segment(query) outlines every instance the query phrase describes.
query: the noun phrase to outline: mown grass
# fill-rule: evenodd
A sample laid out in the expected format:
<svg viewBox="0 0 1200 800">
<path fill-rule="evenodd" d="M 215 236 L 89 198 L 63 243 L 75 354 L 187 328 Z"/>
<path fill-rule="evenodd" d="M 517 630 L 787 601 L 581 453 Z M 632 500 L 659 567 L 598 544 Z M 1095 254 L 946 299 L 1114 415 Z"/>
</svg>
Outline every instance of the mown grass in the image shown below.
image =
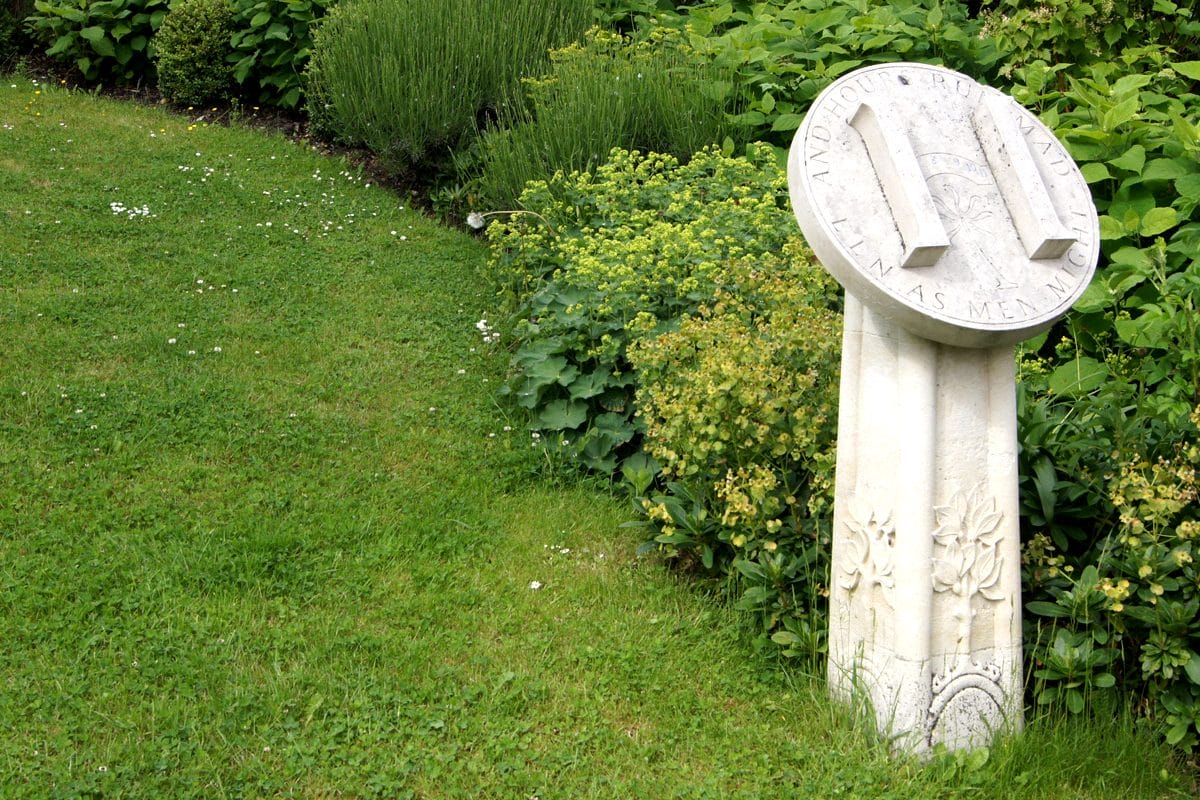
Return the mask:
<svg viewBox="0 0 1200 800">
<path fill-rule="evenodd" d="M 485 254 L 478 243 L 405 209 L 342 162 L 262 133 L 199 125 L 152 110 L 56 90 L 14 78 L 0 82 L 0 398 L 0 795 L 6 798 L 363 797 L 398 798 L 1187 797 L 1190 777 L 1161 749 L 1123 722 L 1034 721 L 1026 736 L 993 747 L 987 764 L 947 757 L 927 767 L 893 759 L 843 711 L 826 702 L 819 682 L 781 672 L 757 658 L 731 614 L 653 564 L 635 559 L 622 501 L 588 486 L 550 481 L 528 434 L 491 399 L 504 365 L 475 329 L 492 301 L 476 275 Z"/>
</svg>

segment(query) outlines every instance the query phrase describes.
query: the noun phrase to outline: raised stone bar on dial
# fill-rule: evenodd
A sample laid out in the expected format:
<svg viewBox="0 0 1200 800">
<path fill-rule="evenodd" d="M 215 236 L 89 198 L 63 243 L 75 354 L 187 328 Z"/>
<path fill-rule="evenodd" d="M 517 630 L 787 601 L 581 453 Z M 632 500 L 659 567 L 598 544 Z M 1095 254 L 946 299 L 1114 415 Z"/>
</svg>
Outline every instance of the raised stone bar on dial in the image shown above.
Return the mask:
<svg viewBox="0 0 1200 800">
<path fill-rule="evenodd" d="M 1075 243 L 1077 236 L 1061 222 L 1045 183 L 1013 111 L 1013 101 L 1003 95 L 987 92 L 973 114 L 974 126 L 1005 203 L 1029 258 L 1037 260 L 1059 258 Z"/>
<path fill-rule="evenodd" d="M 935 265 L 951 243 L 942 223 L 911 144 L 906 134 L 887 125 L 869 104 L 861 103 L 850 119 L 850 124 L 862 137 L 904 245 L 902 267 L 923 267 Z"/>
</svg>

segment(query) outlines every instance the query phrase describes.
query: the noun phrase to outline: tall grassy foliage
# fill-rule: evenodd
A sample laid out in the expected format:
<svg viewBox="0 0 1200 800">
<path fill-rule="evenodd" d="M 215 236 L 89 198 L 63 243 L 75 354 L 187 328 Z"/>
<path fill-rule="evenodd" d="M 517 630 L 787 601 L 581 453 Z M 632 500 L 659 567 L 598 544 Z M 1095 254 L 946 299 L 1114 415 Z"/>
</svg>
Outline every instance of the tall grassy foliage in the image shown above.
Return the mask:
<svg viewBox="0 0 1200 800">
<path fill-rule="evenodd" d="M 368 146 L 394 171 L 402 173 L 446 158 L 447 150 L 459 146 L 476 133 L 482 121 L 497 114 L 519 91 L 519 79 L 542 70 L 549 49 L 575 39 L 593 19 L 591 6 L 571 0 L 462 0 L 452 3 L 441 0 L 352 0 L 336 7 L 319 28 L 309 72 L 309 110 L 318 128 L 349 143 Z"/>
<path fill-rule="evenodd" d="M 614 146 L 669 154 L 685 159 L 701 148 L 742 130 L 730 120 L 731 102 L 711 87 L 728 81 L 729 72 L 694 54 L 678 31 L 663 30 L 639 41 L 594 28 L 583 41 L 552 52 L 549 74 L 525 81 L 529 105 L 511 105 L 502 111 L 499 127 L 491 130 L 482 138 L 482 177 L 479 185 L 484 201 L 500 207 L 512 207 L 527 182 L 544 178 L 558 171 L 587 170 L 599 165 Z"/>
</svg>

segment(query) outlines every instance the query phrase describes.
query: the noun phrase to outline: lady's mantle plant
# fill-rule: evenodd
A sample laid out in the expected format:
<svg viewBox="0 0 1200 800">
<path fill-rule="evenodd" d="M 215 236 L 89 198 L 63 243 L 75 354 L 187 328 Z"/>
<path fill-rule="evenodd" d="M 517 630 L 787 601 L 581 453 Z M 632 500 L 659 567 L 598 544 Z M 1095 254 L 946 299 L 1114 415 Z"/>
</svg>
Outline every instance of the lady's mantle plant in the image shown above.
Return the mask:
<svg viewBox="0 0 1200 800">
<path fill-rule="evenodd" d="M 628 361 L 629 344 L 678 327 L 679 320 L 730 287 L 729 263 L 778 253 L 796 230 L 787 207 L 785 178 L 770 148 L 750 148 L 745 156 L 734 157 L 714 147 L 700 151 L 685 165 L 672 156 L 613 150 L 609 162 L 593 172 L 558 173 L 547 181 L 531 182 L 521 196 L 520 204 L 544 218 L 550 225 L 531 215 L 516 216 L 489 227 L 495 274 L 511 314 L 507 330 L 516 343 L 507 390 L 532 416 L 532 425 L 553 447 L 590 468 L 612 474 L 624 457 L 636 452 L 641 429 L 635 415 L 636 378 Z"/>
</svg>

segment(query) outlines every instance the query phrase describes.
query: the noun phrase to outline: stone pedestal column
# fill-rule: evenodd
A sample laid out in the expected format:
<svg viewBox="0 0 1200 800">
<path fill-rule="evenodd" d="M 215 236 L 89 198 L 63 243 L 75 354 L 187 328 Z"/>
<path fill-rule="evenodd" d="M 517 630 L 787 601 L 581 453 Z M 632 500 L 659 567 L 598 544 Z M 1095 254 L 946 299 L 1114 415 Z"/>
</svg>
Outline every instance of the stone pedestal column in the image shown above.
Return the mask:
<svg viewBox="0 0 1200 800">
<path fill-rule="evenodd" d="M 1022 706 L 1020 584 L 1014 360 L 1013 347 L 960 348 L 917 337 L 846 296 L 830 604 L 829 681 L 834 694 L 849 700 L 858 691 L 871 700 L 879 730 L 903 750 L 920 753 L 941 742 L 952 748 L 988 743 L 995 729 L 1020 727 Z"/>
<path fill-rule="evenodd" d="M 1021 725 L 1021 623 L 1014 345 L 1061 320 L 1089 284 L 1099 253 L 1098 218 L 1085 180 L 1053 133 L 1011 99 L 953 71 L 928 65 L 902 63 L 865 67 L 839 78 L 816 98 L 793 142 L 789 157 L 789 188 L 798 222 L 817 256 L 847 291 L 832 563 L 829 680 L 835 696 L 870 700 L 879 730 L 899 749 L 923 754 L 941 742 L 951 749 L 986 744 L 996 730 Z"/>
</svg>

